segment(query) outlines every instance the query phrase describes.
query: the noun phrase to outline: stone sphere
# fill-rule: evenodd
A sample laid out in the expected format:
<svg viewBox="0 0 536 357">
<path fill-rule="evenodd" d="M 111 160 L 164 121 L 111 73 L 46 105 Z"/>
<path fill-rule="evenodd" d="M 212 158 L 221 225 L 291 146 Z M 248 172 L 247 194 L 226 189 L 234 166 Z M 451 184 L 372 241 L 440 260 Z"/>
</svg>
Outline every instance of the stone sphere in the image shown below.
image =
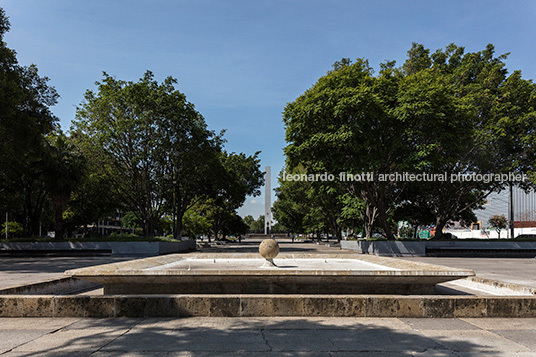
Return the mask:
<svg viewBox="0 0 536 357">
<path fill-rule="evenodd" d="M 259 251 L 260 255 L 266 259 L 272 259 L 276 257 L 279 253 L 279 244 L 273 239 L 265 239 L 260 243 L 259 247 Z"/>
</svg>

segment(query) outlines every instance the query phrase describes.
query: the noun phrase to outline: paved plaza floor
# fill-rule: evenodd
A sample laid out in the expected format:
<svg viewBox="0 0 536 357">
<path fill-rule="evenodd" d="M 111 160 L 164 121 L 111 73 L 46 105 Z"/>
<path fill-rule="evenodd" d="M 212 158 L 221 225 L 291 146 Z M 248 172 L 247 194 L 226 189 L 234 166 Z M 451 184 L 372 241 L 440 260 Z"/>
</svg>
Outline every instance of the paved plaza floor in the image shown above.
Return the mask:
<svg viewBox="0 0 536 357">
<path fill-rule="evenodd" d="M 529 287 L 536 288 L 536 258 L 495 258 L 449 257 L 404 257 L 403 259 L 422 262 L 431 264 L 442 265 L 456 268 L 469 269 L 473 270 L 478 277 L 482 278 L 523 285 Z"/>
<path fill-rule="evenodd" d="M 0 322 L 0 352 L 2 356 L 227 356 L 437 356 L 536 356 L 536 319 L 412 319 L 390 318 L 196 318 L 174 319 L 159 318 L 139 319 L 87 319 L 43 318 L 39 319 L 3 318 Z"/>
<path fill-rule="evenodd" d="M 429 319 L 387 318 L 297 318 L 270 317 L 266 318 L 184 318 L 180 319 L 160 318 L 133 319 L 33 318 L 0 318 L 0 356 L 6 356 L 389 356 L 536 356 L 536 319 L 489 318 Z M 32 258 L 0 258 L 0 286 L 10 286 L 63 276 L 63 270 L 132 258 L 97 257 L 55 258 L 36 257 Z M 536 286 L 536 259 L 450 258 L 405 258 L 454 267 L 475 269 L 477 276 Z M 281 240 L 281 252 L 320 253 L 342 253 L 337 247 Z M 203 252 L 255 252 L 259 241 L 247 240 L 242 243 L 208 248 Z"/>
<path fill-rule="evenodd" d="M 34 257 L 30 258 L 8 257 L 0 257 L 0 289 L 17 285 L 33 283 L 49 279 L 64 277 L 63 271 L 67 270 L 96 265 L 128 260 L 138 258 L 134 257 L 120 257 L 98 256 L 96 257 Z M 458 258 L 440 257 L 399 257 L 403 259 L 417 261 L 456 268 L 473 269 L 478 277 L 523 285 L 536 288 L 536 258 L 480 258 L 462 257 Z M 278 239 L 281 249 L 281 253 L 342 254 L 352 254 L 356 252 L 348 250 L 341 250 L 336 246 L 297 241 L 292 243 L 290 239 Z M 222 252 L 231 253 L 256 253 L 261 239 L 246 239 L 241 243 L 221 245 L 203 249 L 202 253 L 210 253 L 217 254 Z"/>
<path fill-rule="evenodd" d="M 36 283 L 47 280 L 65 277 L 64 271 L 75 268 L 91 266 L 122 261 L 136 259 L 131 257 L 94 256 L 96 257 L 0 257 L 0 289 L 15 286 Z"/>
</svg>

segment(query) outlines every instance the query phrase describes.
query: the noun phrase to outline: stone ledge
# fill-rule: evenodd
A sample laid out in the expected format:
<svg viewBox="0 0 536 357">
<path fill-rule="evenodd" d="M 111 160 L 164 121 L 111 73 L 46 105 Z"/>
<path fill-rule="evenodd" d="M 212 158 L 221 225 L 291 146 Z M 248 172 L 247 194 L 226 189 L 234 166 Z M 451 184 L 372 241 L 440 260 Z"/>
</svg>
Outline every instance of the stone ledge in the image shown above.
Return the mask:
<svg viewBox="0 0 536 357">
<path fill-rule="evenodd" d="M 434 294 L 436 284 L 475 275 L 473 271 L 370 255 L 352 254 L 330 255 L 329 260 L 323 254 L 280 254 L 275 261 L 279 268 L 259 268 L 265 261 L 256 254 L 220 254 L 216 257 L 200 253 L 184 255 L 168 255 L 69 270 L 64 274 L 77 278 L 103 284 L 105 295 L 192 294 L 232 294 L 236 295 L 245 294 L 329 294 L 350 295 L 375 294 L 404 294 L 409 295 Z"/>
<path fill-rule="evenodd" d="M 0 289 L 0 295 L 9 295 L 13 294 L 20 295 L 63 295 L 79 293 L 79 292 L 92 290 L 100 287 L 100 285 L 96 283 L 81 280 L 69 277 L 64 277 L 60 278 L 55 278 L 33 283 L 7 287 Z"/>
<path fill-rule="evenodd" d="M 486 285 L 498 289 L 505 289 L 513 291 L 521 294 L 536 295 L 536 288 L 515 283 L 505 282 L 473 276 L 472 277 L 465 278 L 473 283 Z"/>
<path fill-rule="evenodd" d="M 340 249 L 356 251 L 360 253 L 383 256 L 418 256 L 422 257 L 427 256 L 427 249 L 451 251 L 457 251 L 461 254 L 464 250 L 471 251 L 505 252 L 506 253 L 511 252 L 513 256 L 532 257 L 536 257 L 536 242 L 510 241 L 466 241 L 462 240 L 450 241 L 435 241 L 431 240 L 415 241 L 346 241 L 344 240 L 340 242 Z M 456 254 L 451 256 L 458 256 Z"/>
<path fill-rule="evenodd" d="M 74 254 L 76 251 L 89 253 L 93 252 L 107 252 L 113 256 L 152 256 L 196 250 L 196 244 L 195 240 L 184 240 L 186 241 L 158 242 L 146 242 L 142 241 L 120 242 L 0 242 L 0 252 L 5 255 L 14 254 L 36 254 L 40 252 L 45 252 L 52 253 L 56 250 L 61 256 L 61 251 Z"/>
<path fill-rule="evenodd" d="M 135 295 L 87 296 L 56 296 L 0 295 L 0 317 L 189 317 L 193 316 L 212 317 L 222 317 L 293 316 L 300 317 L 318 316 L 323 317 L 421 317 L 425 318 L 466 317 L 500 317 L 521 318 L 536 317 L 536 297 L 484 297 L 430 296 L 374 295 L 153 295 L 147 296 Z"/>
</svg>

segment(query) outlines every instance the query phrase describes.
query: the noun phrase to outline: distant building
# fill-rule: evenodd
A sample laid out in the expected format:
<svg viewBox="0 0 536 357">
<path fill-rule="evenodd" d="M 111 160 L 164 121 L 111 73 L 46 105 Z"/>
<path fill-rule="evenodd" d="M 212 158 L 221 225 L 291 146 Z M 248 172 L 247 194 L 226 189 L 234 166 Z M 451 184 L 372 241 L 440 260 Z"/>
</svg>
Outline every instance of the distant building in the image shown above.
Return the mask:
<svg viewBox="0 0 536 357">
<path fill-rule="evenodd" d="M 103 219 L 88 225 L 87 227 L 90 233 L 104 236 L 108 236 L 112 233 L 119 233 L 133 232 L 133 229 L 129 228 L 125 228 L 122 223 L 123 212 L 119 210 L 115 210 L 117 211 L 112 215 Z"/>
<path fill-rule="evenodd" d="M 495 229 L 489 227 L 489 219 L 495 215 L 503 215 L 510 221 L 509 207 L 510 201 L 510 193 L 508 188 L 498 193 L 492 193 L 487 198 L 487 202 L 482 210 L 474 210 L 478 220 L 469 227 L 462 227 L 457 223 L 444 231 L 453 234 L 459 238 L 468 238 L 497 239 L 498 235 Z M 536 234 L 536 193 L 532 191 L 528 193 L 517 187 L 513 187 L 512 195 L 513 199 L 514 217 L 514 237 L 523 234 Z M 510 228 L 501 231 L 501 238 L 510 238 Z"/>
</svg>

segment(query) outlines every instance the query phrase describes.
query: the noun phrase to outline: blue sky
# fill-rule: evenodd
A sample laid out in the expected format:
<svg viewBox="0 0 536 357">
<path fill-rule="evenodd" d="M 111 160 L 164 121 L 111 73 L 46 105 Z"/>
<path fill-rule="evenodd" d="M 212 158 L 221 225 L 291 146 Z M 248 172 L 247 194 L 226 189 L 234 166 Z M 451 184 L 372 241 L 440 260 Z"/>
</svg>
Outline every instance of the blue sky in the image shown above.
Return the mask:
<svg viewBox="0 0 536 357">
<path fill-rule="evenodd" d="M 95 89 L 94 82 L 101 79 L 103 70 L 119 79 L 137 81 L 149 68 L 159 81 L 170 75 L 178 79 L 178 87 L 204 116 L 210 128 L 216 130 L 226 129 L 227 150 L 251 154 L 261 150 L 262 167 L 271 165 L 273 184 L 284 163 L 284 130 L 281 114 L 286 103 L 294 100 L 330 69 L 332 63 L 344 57 L 368 59 L 375 69 L 386 60 L 395 60 L 401 65 L 412 42 L 418 42 L 433 50 L 453 42 L 471 51 L 481 50 L 489 43 L 495 44 L 498 54 L 511 52 L 507 64 L 509 70 L 521 69 L 524 77 L 534 79 L 536 75 L 536 21 L 536 1 L 480 1 L 474 0 L 454 1 L 418 0 L 413 1 L 299 0 L 256 1 L 252 0 L 147 0 L 143 1 L 109 0 L 76 1 L 66 0 L 0 0 L 0 5 L 10 18 L 11 30 L 5 37 L 8 46 L 16 50 L 20 64 L 37 64 L 41 74 L 49 77 L 61 96 L 53 111 L 59 118 L 63 129 L 67 130 L 86 89 Z M 251 214 L 255 217 L 263 213 L 264 197 L 250 198 L 239 212 L 243 215 Z"/>
</svg>

